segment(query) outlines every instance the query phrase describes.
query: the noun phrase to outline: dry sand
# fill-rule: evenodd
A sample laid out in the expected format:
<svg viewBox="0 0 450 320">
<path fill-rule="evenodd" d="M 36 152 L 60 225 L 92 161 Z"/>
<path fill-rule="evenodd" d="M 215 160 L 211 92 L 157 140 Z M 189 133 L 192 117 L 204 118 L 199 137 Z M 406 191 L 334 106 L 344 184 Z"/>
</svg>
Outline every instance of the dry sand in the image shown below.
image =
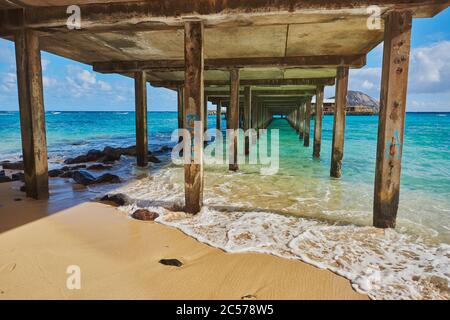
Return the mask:
<svg viewBox="0 0 450 320">
<path fill-rule="evenodd" d="M 245 296 L 253 296 L 259 299 L 368 299 L 363 295 L 356 293 L 347 280 L 328 271 L 318 269 L 300 261 L 288 260 L 269 255 L 254 253 L 230 254 L 201 243 L 175 229 L 153 222 L 144 222 L 131 219 L 116 209 L 104 204 L 71 199 L 77 197 L 52 185 L 52 198 L 50 202 L 25 199 L 24 194 L 12 189 L 13 183 L 0 184 L 0 299 L 240 299 Z M 81 290 L 69 290 L 66 286 L 68 265 L 78 265 L 81 269 Z M 180 268 L 162 265 L 158 261 L 164 258 L 176 258 L 184 263 Z M 22 201 L 13 201 L 19 197 Z"/>
</svg>

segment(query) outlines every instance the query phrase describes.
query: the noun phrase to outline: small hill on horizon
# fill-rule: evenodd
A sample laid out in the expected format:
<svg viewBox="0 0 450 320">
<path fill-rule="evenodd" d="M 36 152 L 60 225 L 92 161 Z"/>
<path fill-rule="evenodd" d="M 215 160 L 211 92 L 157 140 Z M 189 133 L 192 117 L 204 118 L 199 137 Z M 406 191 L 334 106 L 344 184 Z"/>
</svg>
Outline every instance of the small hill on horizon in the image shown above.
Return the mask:
<svg viewBox="0 0 450 320">
<path fill-rule="evenodd" d="M 356 110 L 359 109 L 359 110 L 364 109 L 369 109 L 373 112 L 374 112 L 378 113 L 380 107 L 379 102 L 368 95 L 362 92 L 358 91 L 353 91 L 349 90 L 347 94 L 347 108 L 352 108 Z M 334 97 L 333 97 L 329 99 L 334 99 Z"/>
</svg>

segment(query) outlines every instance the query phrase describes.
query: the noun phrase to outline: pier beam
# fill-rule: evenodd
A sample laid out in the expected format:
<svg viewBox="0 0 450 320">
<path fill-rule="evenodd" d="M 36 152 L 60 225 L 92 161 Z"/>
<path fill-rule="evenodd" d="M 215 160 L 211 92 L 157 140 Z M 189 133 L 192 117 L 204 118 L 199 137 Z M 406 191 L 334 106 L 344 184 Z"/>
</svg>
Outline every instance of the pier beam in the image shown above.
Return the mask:
<svg viewBox="0 0 450 320">
<path fill-rule="evenodd" d="M 252 104 L 251 87 L 247 85 L 244 89 L 244 120 L 243 118 L 244 125 L 243 130 L 244 128 L 244 132 L 247 132 L 248 128 L 249 130 L 251 126 L 251 112 Z M 245 155 L 249 155 L 249 138 L 251 138 L 247 135 L 245 135 Z"/>
<path fill-rule="evenodd" d="M 322 129 L 323 107 L 324 91 L 324 86 L 318 86 L 317 89 L 316 96 L 315 113 L 314 132 L 314 136 L 313 157 L 315 158 L 319 158 L 320 156 L 321 149 Z"/>
<path fill-rule="evenodd" d="M 40 48 L 38 35 L 33 31 L 24 29 L 17 32 L 14 37 L 15 43 L 19 104 L 24 171 L 26 196 L 36 199 L 48 199 L 49 195 L 47 150 L 45 120 L 41 58 Z"/>
<path fill-rule="evenodd" d="M 305 114 L 304 137 L 304 145 L 305 147 L 309 147 L 310 143 L 310 132 L 311 112 L 311 97 L 308 97 L 306 101 Z"/>
<path fill-rule="evenodd" d="M 330 176 L 336 178 L 340 178 L 342 174 L 341 170 L 344 148 L 344 142 L 345 122 L 347 98 L 348 82 L 348 67 L 339 67 L 337 68 L 335 101 L 334 120 L 333 127 L 332 150 Z"/>
<path fill-rule="evenodd" d="M 135 105 L 136 127 L 136 146 L 137 166 L 142 167 L 146 167 L 148 164 L 148 143 L 147 120 L 147 86 L 146 75 L 144 71 L 135 72 Z"/>
<path fill-rule="evenodd" d="M 203 53 L 204 49 L 204 27 L 202 21 L 189 21 L 185 23 L 184 31 L 185 37 L 185 81 L 184 96 L 185 116 L 184 120 L 185 126 L 190 132 L 191 136 L 193 156 L 189 163 L 185 163 L 184 167 L 185 175 L 185 211 L 194 214 L 199 212 L 201 208 L 203 199 L 203 156 L 204 104 L 204 57 Z"/>
<path fill-rule="evenodd" d="M 376 162 L 374 196 L 373 223 L 375 227 L 384 228 L 394 228 L 396 224 L 396 219 L 399 201 L 402 151 L 403 145 L 409 63 L 412 19 L 411 12 L 391 12 L 386 16 L 385 25 L 383 60 L 381 86 L 380 107 L 378 129 L 377 154 Z"/>
<path fill-rule="evenodd" d="M 230 106 L 229 104 L 230 112 L 229 111 L 230 119 L 230 125 L 229 129 L 235 130 L 232 138 L 233 140 L 229 142 L 229 170 L 234 171 L 238 171 L 238 165 L 237 161 L 238 157 L 238 140 L 239 118 L 239 69 L 232 69 L 230 72 Z"/>
</svg>

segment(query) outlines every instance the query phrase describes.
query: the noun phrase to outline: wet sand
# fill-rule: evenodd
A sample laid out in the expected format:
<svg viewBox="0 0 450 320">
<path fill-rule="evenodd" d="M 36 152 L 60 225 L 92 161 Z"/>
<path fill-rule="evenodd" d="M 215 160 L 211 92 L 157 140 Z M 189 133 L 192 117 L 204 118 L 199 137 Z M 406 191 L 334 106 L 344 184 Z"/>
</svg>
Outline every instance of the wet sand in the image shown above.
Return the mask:
<svg viewBox="0 0 450 320">
<path fill-rule="evenodd" d="M 133 220 L 115 208 L 104 204 L 87 201 L 68 185 L 52 186 L 52 198 L 49 202 L 25 199 L 24 193 L 12 189 L 13 183 L 2 183 L 0 189 L 0 299 L 240 299 L 244 297 L 260 299 L 368 299 L 365 295 L 358 294 L 352 288 L 349 281 L 329 271 L 316 268 L 300 261 L 284 259 L 266 254 L 250 253 L 231 254 L 201 243 L 173 228 L 156 223 Z M 68 290 L 66 284 L 68 275 L 66 271 L 71 264 L 81 267 L 81 290 Z M 173 259 L 182 261 L 182 267 L 160 265 L 159 259 Z"/>
</svg>

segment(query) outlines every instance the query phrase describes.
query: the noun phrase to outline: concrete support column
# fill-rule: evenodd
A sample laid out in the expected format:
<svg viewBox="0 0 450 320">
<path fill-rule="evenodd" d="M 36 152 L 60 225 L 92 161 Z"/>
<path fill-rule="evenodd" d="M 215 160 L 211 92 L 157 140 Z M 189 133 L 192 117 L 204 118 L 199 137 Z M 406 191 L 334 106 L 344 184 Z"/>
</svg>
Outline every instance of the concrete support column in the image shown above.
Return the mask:
<svg viewBox="0 0 450 320">
<path fill-rule="evenodd" d="M 248 132 L 246 131 L 251 128 L 251 110 L 252 104 L 251 87 L 247 85 L 244 89 L 244 128 L 244 132 Z M 250 138 L 247 134 L 245 137 L 245 155 L 249 155 L 249 138 Z"/>
<path fill-rule="evenodd" d="M 184 95 L 185 117 L 184 122 L 186 127 L 190 132 L 193 139 L 195 134 L 195 138 L 192 144 L 193 157 L 190 163 L 185 164 L 184 168 L 185 174 L 185 211 L 194 214 L 199 212 L 202 206 L 203 194 L 203 135 L 204 125 L 203 121 L 204 117 L 204 79 L 203 75 L 204 69 L 204 31 L 203 22 L 199 21 L 190 21 L 185 23 L 184 32 L 185 30 L 185 86 Z M 197 129 L 194 128 L 197 124 Z"/>
<path fill-rule="evenodd" d="M 306 101 L 305 113 L 305 117 L 304 136 L 304 145 L 305 147 L 309 147 L 310 143 L 310 132 L 311 112 L 311 97 L 308 97 Z"/>
<path fill-rule="evenodd" d="M 230 71 L 230 129 L 234 130 L 233 141 L 230 141 L 229 148 L 229 170 L 234 171 L 238 171 L 238 165 L 237 161 L 238 157 L 238 136 L 237 136 L 239 125 L 239 84 L 240 80 L 239 73 L 239 69 L 234 69 Z"/>
<path fill-rule="evenodd" d="M 412 20 L 411 12 L 391 12 L 387 14 L 385 22 L 384 44 L 379 119 L 378 131 L 377 152 L 375 178 L 373 218 L 374 227 L 387 228 L 394 228 L 396 224 L 396 219 L 399 201 L 402 151 L 403 147 L 408 75 L 409 65 Z"/>
<path fill-rule="evenodd" d="M 40 48 L 38 35 L 34 31 L 28 30 L 20 30 L 14 36 L 16 56 L 19 105 L 21 129 L 22 147 L 26 194 L 29 197 L 37 199 L 48 199 L 49 195 L 48 170 L 45 116 Z"/>
<path fill-rule="evenodd" d="M 299 109 L 299 119 L 300 123 L 299 130 L 299 139 L 302 140 L 303 140 L 305 129 L 305 116 L 306 102 L 304 101 L 301 102 Z"/>
<path fill-rule="evenodd" d="M 322 132 L 323 105 L 324 93 L 324 86 L 318 86 L 316 92 L 315 118 L 314 127 L 314 140 L 313 153 L 313 157 L 318 158 L 320 157 L 321 146 Z"/>
<path fill-rule="evenodd" d="M 216 129 L 220 131 L 221 129 L 221 118 L 222 102 L 220 100 L 217 102 L 216 109 Z"/>
<path fill-rule="evenodd" d="M 136 146 L 137 166 L 141 167 L 145 167 L 148 163 L 148 143 L 147 120 L 147 86 L 146 75 L 144 71 L 140 71 L 135 73 L 135 103 L 136 125 Z"/>
<path fill-rule="evenodd" d="M 340 178 L 342 174 L 341 168 L 344 151 L 344 142 L 345 122 L 347 98 L 348 84 L 348 67 L 338 67 L 337 71 L 336 84 L 335 106 L 334 115 L 333 131 L 332 148 L 332 152 L 330 174 L 331 177 Z"/>
</svg>

